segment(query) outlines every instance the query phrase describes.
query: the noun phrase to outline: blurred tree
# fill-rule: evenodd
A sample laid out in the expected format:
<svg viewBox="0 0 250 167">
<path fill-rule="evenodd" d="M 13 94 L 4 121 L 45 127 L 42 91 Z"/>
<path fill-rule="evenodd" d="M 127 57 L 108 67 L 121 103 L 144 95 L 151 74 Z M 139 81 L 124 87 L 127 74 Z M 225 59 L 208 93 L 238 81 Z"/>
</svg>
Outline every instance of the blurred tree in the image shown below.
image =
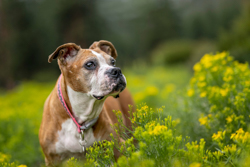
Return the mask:
<svg viewBox="0 0 250 167">
<path fill-rule="evenodd" d="M 177 7 L 177 10 L 180 15 L 181 21 L 181 34 L 183 37 L 195 39 L 205 39 L 203 38 L 212 39 L 216 39 L 218 35 L 218 30 L 225 28 L 229 28 L 232 20 L 238 16 L 241 8 L 241 0 L 177 0 L 175 3 Z"/>
<path fill-rule="evenodd" d="M 96 0 L 88 1 L 90 0 L 38 0 L 34 1 L 24 0 L 0 0 L 0 87 L 11 88 L 16 84 L 18 80 L 33 79 L 41 81 L 47 81 L 57 76 L 60 72 L 57 67 L 57 63 L 47 64 L 47 56 L 54 51 L 59 45 L 69 42 L 74 42 L 85 48 L 95 41 L 102 39 L 110 40 L 114 44 L 118 51 L 118 65 L 130 65 L 136 59 L 148 60 L 150 54 L 153 49 L 162 43 L 176 38 L 207 39 L 216 39 L 218 30 L 222 28 L 228 29 L 231 24 L 231 20 L 236 17 L 239 12 L 241 1 L 235 0 L 138 0 L 110 0 L 105 2 Z"/>
<path fill-rule="evenodd" d="M 12 88 L 18 80 L 33 79 L 47 81 L 59 74 L 57 63 L 48 64 L 47 59 L 48 55 L 54 51 L 61 44 L 69 42 L 75 42 L 83 47 L 87 47 L 95 40 L 99 40 L 101 27 L 105 25 L 100 21 L 100 17 L 95 14 L 95 1 L 79 0 L 75 0 L 69 1 L 65 0 L 55 1 L 46 0 L 38 1 L 26 1 L 4 0 L 0 2 L 0 55 L 1 53 L 0 62 L 0 86 L 7 88 Z"/>
<path fill-rule="evenodd" d="M 57 63 L 47 64 L 47 56 L 53 52 L 58 46 L 69 42 L 73 42 L 79 45 L 84 48 L 89 47 L 95 40 L 99 40 L 101 23 L 100 24 L 100 19 L 95 13 L 95 1 L 79 0 L 74 0 L 70 1 L 64 0 L 56 1 L 44 0 L 41 4 L 37 5 L 36 8 L 34 24 L 34 28 L 37 32 L 37 44 L 38 56 L 39 58 L 35 64 L 38 66 L 37 70 L 34 74 L 35 79 L 42 80 L 48 80 L 51 78 L 55 78 L 55 76 L 59 74 L 60 71 L 54 69 L 58 69 Z M 54 77 L 50 76 L 54 74 Z"/>
<path fill-rule="evenodd" d="M 11 88 L 15 85 L 14 81 L 14 77 L 21 75 L 23 71 L 29 70 L 28 68 L 21 66 L 26 60 L 26 55 L 30 53 L 30 48 L 24 46 L 27 44 L 28 45 L 31 41 L 27 35 L 29 33 L 30 21 L 30 15 L 26 9 L 25 3 L 20 1 L 10 0 L 2 0 L 0 8 L 1 14 L 1 20 L 0 28 L 1 26 L 0 51 L 1 58 L 0 72 L 1 70 L 0 77 L 0 85 L 7 88 Z"/>
<path fill-rule="evenodd" d="M 186 40 L 182 39 L 178 40 L 176 39 L 174 40 L 173 40 L 162 43 L 158 46 L 152 51 L 151 57 L 153 64 L 154 65 L 159 66 L 167 66 L 175 64 L 187 62 L 187 60 L 189 60 L 193 50 L 194 50 L 195 46 L 196 46 L 194 41 L 192 40 Z"/>
<path fill-rule="evenodd" d="M 2 24 L 7 21 L 5 20 L 7 19 L 5 15 L 3 4 L 3 1 L 0 1 L 0 40 L 0 63 L 1 61 L 0 70 L 0 86 L 4 86 L 10 89 L 11 88 L 14 86 L 14 82 L 12 77 L 11 76 L 11 55 L 9 51 L 5 47 L 9 46 L 7 45 L 10 34 L 10 32 L 7 24 Z"/>
<path fill-rule="evenodd" d="M 113 42 L 117 48 L 120 61 L 124 65 L 130 65 L 133 60 L 143 58 L 144 60 L 148 58 L 150 54 L 151 49 L 167 39 L 172 39 L 178 36 L 179 30 L 178 16 L 175 11 L 173 4 L 168 0 L 150 0 L 146 1 L 142 0 L 136 0 L 138 1 L 130 0 L 124 1 L 110 0 L 102 4 L 100 3 L 97 4 L 99 14 L 106 19 L 106 23 L 109 27 L 106 29 L 106 33 L 103 34 L 103 38 L 107 39 Z"/>
<path fill-rule="evenodd" d="M 242 62 L 246 61 L 250 62 L 250 2 L 248 1 L 244 1 L 243 5 L 243 9 L 240 16 L 233 23 L 233 25 L 231 29 L 222 31 L 219 37 L 218 46 L 220 51 L 226 50 L 230 51 L 232 55 L 234 55 L 236 59 Z"/>
</svg>

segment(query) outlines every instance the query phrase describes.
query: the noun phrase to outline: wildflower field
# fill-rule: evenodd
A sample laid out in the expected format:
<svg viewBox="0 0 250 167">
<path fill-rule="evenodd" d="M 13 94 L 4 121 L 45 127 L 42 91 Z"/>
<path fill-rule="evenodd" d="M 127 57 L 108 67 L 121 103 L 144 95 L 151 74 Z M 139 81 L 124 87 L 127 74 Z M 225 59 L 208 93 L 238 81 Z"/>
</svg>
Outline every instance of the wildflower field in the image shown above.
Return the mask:
<svg viewBox="0 0 250 167">
<path fill-rule="evenodd" d="M 235 166 L 246 167 L 250 166 L 250 135 L 248 131 L 250 120 L 250 70 L 248 64 L 244 64 L 236 62 L 226 51 L 215 55 L 207 54 L 197 63 L 193 66 L 194 74 L 183 66 L 167 67 L 141 67 L 136 69 L 132 68 L 124 71 L 128 82 L 128 87 L 132 93 L 137 104 L 137 112 L 133 113 L 133 117 L 130 118 L 133 124 L 132 137 L 123 136 L 125 141 L 124 143 L 118 143 L 114 137 L 112 141 L 107 141 L 95 143 L 93 147 L 88 148 L 85 162 L 85 166 L 115 166 L 119 167 L 132 166 L 171 166 L 175 167 L 228 166 Z M 0 166 L 10 167 L 39 166 L 44 166 L 44 159 L 38 141 L 38 131 L 42 115 L 42 110 L 44 101 L 53 87 L 54 83 L 43 84 L 30 82 L 26 82 L 10 92 L 3 92 L 0 97 L 0 105 L 1 109 L 0 116 Z M 114 111 L 119 119 L 120 124 L 114 126 L 119 134 L 123 134 L 125 128 L 122 123 L 120 111 Z M 72 158 L 62 165 L 64 166 L 75 167 L 83 166 L 81 161 Z M 113 154 L 114 147 L 121 152 L 121 157 L 115 162 Z"/>
</svg>

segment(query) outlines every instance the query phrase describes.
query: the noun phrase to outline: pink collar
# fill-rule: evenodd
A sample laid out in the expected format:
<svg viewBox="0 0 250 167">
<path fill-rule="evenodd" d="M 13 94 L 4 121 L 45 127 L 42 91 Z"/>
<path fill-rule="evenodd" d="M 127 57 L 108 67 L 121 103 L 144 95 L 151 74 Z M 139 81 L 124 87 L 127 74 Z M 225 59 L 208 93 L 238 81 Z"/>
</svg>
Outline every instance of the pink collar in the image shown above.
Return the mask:
<svg viewBox="0 0 250 167">
<path fill-rule="evenodd" d="M 62 93 L 61 86 L 61 80 L 62 74 L 61 74 L 58 81 L 57 91 L 59 99 L 64 108 L 75 124 L 76 124 L 78 132 L 81 133 L 81 131 L 86 130 L 92 127 L 97 121 L 99 117 L 95 118 L 87 123 L 88 124 L 81 125 L 79 124 L 71 113 L 67 106 Z"/>
</svg>

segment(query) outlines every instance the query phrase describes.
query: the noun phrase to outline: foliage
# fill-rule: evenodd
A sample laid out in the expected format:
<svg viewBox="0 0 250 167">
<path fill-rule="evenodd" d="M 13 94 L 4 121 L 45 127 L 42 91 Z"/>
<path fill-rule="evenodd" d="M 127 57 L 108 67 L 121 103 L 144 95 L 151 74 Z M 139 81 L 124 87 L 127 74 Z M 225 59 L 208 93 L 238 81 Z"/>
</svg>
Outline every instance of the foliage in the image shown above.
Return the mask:
<svg viewBox="0 0 250 167">
<path fill-rule="evenodd" d="M 10 163 L 10 157 L 12 156 L 4 154 L 0 152 L 0 166 L 3 167 L 28 167 L 25 165 L 18 165 L 19 163 L 18 162 L 14 162 Z"/>
<path fill-rule="evenodd" d="M 27 82 L 18 87 L 14 90 L 0 96 L 0 105 L 1 109 L 0 116 L 0 149 L 3 153 L 11 155 L 10 161 L 18 160 L 21 163 L 26 164 L 29 166 L 35 166 L 40 163 L 44 161 L 41 152 L 40 146 L 38 140 L 38 132 L 42 116 L 43 104 L 46 98 L 50 92 L 52 87 L 51 84 L 40 84 L 29 82 Z"/>
<path fill-rule="evenodd" d="M 112 141 L 104 141 L 96 143 L 87 149 L 86 161 L 84 162 L 72 158 L 62 166 L 70 167 L 81 166 L 83 162 L 88 166 L 188 166 L 192 167 L 199 166 L 250 166 L 250 135 L 248 129 L 250 119 L 249 115 L 250 97 L 250 85 L 249 81 L 250 75 L 250 70 L 248 64 L 243 64 L 236 61 L 226 52 L 222 52 L 215 55 L 209 54 L 204 55 L 198 63 L 194 67 L 194 75 L 191 79 L 187 88 L 183 90 L 179 89 L 184 87 L 186 82 L 184 78 L 189 76 L 189 73 L 183 72 L 183 68 L 176 66 L 174 72 L 167 68 L 154 67 L 150 69 L 142 66 L 135 73 L 133 68 L 125 70 L 125 75 L 127 76 L 128 84 L 137 103 L 144 101 L 151 102 L 150 105 L 143 104 L 138 106 L 136 111 L 130 119 L 133 124 L 131 133 L 132 137 L 122 135 L 126 129 L 122 122 L 121 112 L 115 111 L 120 123 L 112 127 L 116 129 L 116 134 L 111 134 Z M 42 115 L 42 107 L 46 97 L 53 86 L 52 84 L 40 84 L 29 82 L 21 85 L 15 90 L 5 93 L 0 98 L 2 111 L 0 114 L 0 148 L 2 153 L 0 155 L 0 162 L 6 166 L 17 166 L 21 163 L 30 166 L 36 166 L 43 163 L 43 159 L 37 138 L 40 122 Z M 163 88 L 173 84 L 175 88 L 166 93 L 164 98 Z M 114 155 L 115 149 L 119 151 L 121 155 L 116 162 Z M 160 103 L 165 104 L 165 107 L 154 109 Z M 121 136 L 125 142 L 118 141 L 117 136 Z M 141 98 L 139 95 L 141 91 Z"/>
<path fill-rule="evenodd" d="M 180 13 L 181 17 L 180 23 L 182 28 L 181 31 L 183 37 L 194 39 L 216 39 L 218 35 L 218 31 L 222 28 L 226 29 L 230 27 L 232 20 L 238 16 L 241 9 L 241 1 L 235 0 L 212 0 L 210 1 L 194 1 L 181 1 L 181 3 L 177 4 L 178 8 L 178 12 Z"/>
<path fill-rule="evenodd" d="M 156 47 L 152 50 L 151 56 L 152 64 L 156 66 L 168 66 L 178 64 L 182 64 L 188 65 L 188 67 L 192 68 L 195 63 L 199 61 L 204 54 L 209 53 L 215 53 L 217 50 L 216 46 L 214 43 L 214 41 L 201 39 L 202 40 L 181 39 L 177 39 L 169 41 L 168 41 L 161 43 Z"/>
<path fill-rule="evenodd" d="M 46 98 L 50 93 L 55 83 L 50 83 L 24 82 L 14 89 L 6 92 L 2 92 L 0 96 L 0 105 L 1 109 L 0 116 L 0 149 L 2 152 L 11 156 L 10 163 L 16 160 L 23 164 L 30 166 L 37 166 L 37 164 L 44 163 L 44 159 L 38 141 L 38 132 L 42 116 L 43 105 Z M 150 105 L 155 106 L 163 104 L 169 92 L 173 92 L 184 86 L 188 80 L 188 79 L 191 74 L 185 71 L 185 68 L 181 67 L 169 68 L 164 68 L 156 67 L 154 68 L 143 67 L 136 69 L 125 69 L 125 76 L 127 76 L 129 90 L 132 90 L 132 94 L 136 96 L 136 102 L 139 103 L 142 101 L 151 102 Z M 156 94 L 152 94 L 152 86 L 158 93 Z M 139 98 L 139 94 L 143 94 L 143 98 Z M 181 79 L 177 76 L 183 76 Z M 162 75 L 162 73 L 166 73 L 166 75 Z M 159 91 L 163 89 L 163 92 Z M 148 92 L 151 92 L 149 95 Z"/>
<path fill-rule="evenodd" d="M 128 88 L 132 94 L 136 104 L 146 103 L 152 107 L 159 107 L 163 105 L 161 104 L 166 104 L 166 108 L 169 106 L 165 103 L 171 99 L 181 89 L 186 86 L 191 76 L 191 72 L 186 67 L 182 65 L 165 67 L 161 66 L 149 67 L 145 65 L 141 65 L 139 66 L 135 66 L 131 68 L 126 68 L 124 71 L 127 80 Z"/>
<path fill-rule="evenodd" d="M 206 54 L 201 60 L 201 61 L 194 66 L 195 73 L 193 77 L 190 82 L 190 88 L 187 93 L 190 98 L 195 101 L 197 105 L 197 109 L 202 110 L 202 115 L 199 120 L 200 124 L 206 127 L 207 131 L 210 135 L 218 131 L 225 131 L 226 139 L 229 140 L 231 132 L 234 132 L 240 128 L 247 129 L 247 122 L 250 122 L 249 116 L 250 92 L 250 84 L 249 80 L 250 76 L 250 72 L 248 64 L 242 64 L 235 61 L 225 52 L 223 52 L 216 55 L 210 55 Z"/>
<path fill-rule="evenodd" d="M 216 53 L 217 50 L 215 42 L 210 40 L 198 40 L 200 41 L 196 41 L 195 44 L 196 48 L 195 46 L 193 50 L 192 49 L 192 53 L 190 57 L 190 58 L 187 63 L 190 68 L 192 68 L 196 62 L 197 63 L 202 57 L 202 56 L 208 53 Z"/>
<path fill-rule="evenodd" d="M 160 116 L 163 108 L 161 108 L 155 111 L 149 109 L 147 105 L 144 105 L 136 111 L 139 111 L 133 114 L 134 118 L 131 118 L 134 124 L 134 132 L 133 136 L 122 143 L 117 142 L 114 138 L 112 142 L 107 141 L 101 142 L 93 147 L 88 148 L 87 153 L 88 161 L 92 163 L 95 166 L 135 166 L 139 165 L 146 166 L 219 166 L 226 166 L 228 165 L 237 166 L 241 164 L 247 165 L 250 151 L 250 134 L 242 130 L 242 128 L 231 134 L 232 145 L 227 145 L 224 139 L 225 133 L 218 132 L 218 134 L 214 134 L 212 138 L 219 146 L 215 152 L 205 148 L 205 139 L 200 139 L 199 144 L 197 141 L 193 142 L 188 142 L 188 137 L 184 138 L 174 133 L 175 129 L 176 121 L 173 121 L 170 116 L 164 119 L 155 119 L 155 115 Z M 117 143 L 116 147 L 122 155 L 117 162 L 111 159 L 115 156 L 111 154 L 110 150 L 105 147 L 108 145 L 114 146 L 114 143 Z M 142 123 L 142 122 L 146 115 L 153 118 Z M 138 116 L 141 119 L 136 119 Z M 136 125 L 140 123 L 140 126 Z M 97 155 L 99 159 L 96 159 Z M 136 145 L 134 140 L 136 140 Z"/>
<path fill-rule="evenodd" d="M 137 108 L 137 112 L 133 113 L 131 120 L 133 124 L 133 137 L 125 139 L 125 142 L 119 143 L 114 137 L 111 142 L 122 155 L 115 164 L 114 160 L 104 161 L 104 156 L 98 158 L 98 163 L 94 165 L 99 166 L 101 162 L 106 165 L 121 166 L 127 166 L 145 161 L 148 162 L 146 166 L 222 166 L 245 166 L 249 165 L 248 159 L 250 155 L 250 134 L 246 131 L 249 124 L 249 114 L 248 112 L 250 103 L 249 98 L 249 85 L 250 71 L 247 64 L 242 64 L 235 61 L 225 52 L 214 55 L 206 54 L 194 67 L 195 72 L 193 77 L 190 81 L 189 89 L 187 91 L 184 100 L 189 111 L 195 114 L 200 114 L 200 118 L 197 118 L 196 122 L 200 122 L 200 127 L 206 135 L 198 141 L 190 141 L 188 136 L 184 138 L 176 132 L 175 125 L 182 124 L 182 120 L 172 120 L 170 116 L 165 118 L 161 108 L 154 110 L 146 105 L 142 105 Z M 91 153 L 88 153 L 88 157 L 94 162 L 97 162 L 93 157 L 99 152 L 95 152 L 95 147 L 91 148 Z M 105 151 L 103 143 L 99 143 L 98 151 L 101 147 Z M 105 155 L 110 157 L 110 154 Z"/>
<path fill-rule="evenodd" d="M 142 105 L 141 107 L 137 109 L 137 112 L 133 113 L 133 118 L 131 118 L 133 125 L 133 137 L 125 139 L 124 143 L 118 142 L 111 133 L 111 137 L 114 139 L 111 142 L 107 141 L 100 143 L 98 147 L 91 147 L 87 149 L 87 156 L 89 161 L 95 162 L 95 166 L 99 166 L 110 165 L 116 161 L 110 159 L 110 153 L 104 151 L 108 148 L 104 145 L 111 145 L 117 149 L 122 155 L 114 166 L 135 166 L 139 165 L 150 166 L 162 166 L 164 163 L 167 167 L 175 157 L 179 155 L 183 155 L 183 150 L 178 148 L 182 143 L 182 136 L 174 136 L 174 127 L 176 122 L 171 120 L 171 117 L 161 119 L 161 114 L 164 110 L 161 108 L 154 110 L 146 105 Z M 134 144 L 134 140 L 139 143 L 138 145 Z M 100 152 L 102 152 L 106 153 L 100 156 Z M 109 161 L 105 160 L 109 157 Z M 96 156 L 99 156 L 97 161 Z"/>
<path fill-rule="evenodd" d="M 194 41 L 190 40 L 171 40 L 173 41 L 166 42 L 161 44 L 152 51 L 151 58 L 154 65 L 166 65 L 178 63 L 182 62 L 186 62 L 190 57 L 191 53 L 194 48 Z"/>
<path fill-rule="evenodd" d="M 223 30 L 219 35 L 218 46 L 219 50 L 223 51 L 224 50 L 229 50 L 235 57 L 235 58 L 241 62 L 245 62 L 246 61 L 250 62 L 250 56 L 249 58 L 250 50 L 250 18 L 250 2 L 248 1 L 244 1 L 243 5 L 242 3 L 243 8 L 239 17 L 233 21 L 231 28 Z"/>
</svg>

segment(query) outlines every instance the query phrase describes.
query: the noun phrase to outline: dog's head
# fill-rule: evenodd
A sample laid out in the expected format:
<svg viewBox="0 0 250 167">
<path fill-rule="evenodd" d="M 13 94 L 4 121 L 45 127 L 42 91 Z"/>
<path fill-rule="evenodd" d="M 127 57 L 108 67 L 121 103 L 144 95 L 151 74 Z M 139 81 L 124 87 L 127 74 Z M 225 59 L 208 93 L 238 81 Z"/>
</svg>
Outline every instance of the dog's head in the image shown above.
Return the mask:
<svg viewBox="0 0 250 167">
<path fill-rule="evenodd" d="M 49 57 L 48 61 L 50 62 L 54 59 L 58 58 L 58 63 L 61 71 L 64 76 L 66 83 L 74 90 L 78 92 L 86 93 L 99 100 L 103 99 L 108 96 L 117 96 L 121 91 L 125 89 L 126 85 L 126 81 L 125 77 L 122 73 L 120 68 L 114 66 L 117 58 L 117 53 L 115 48 L 112 43 L 104 40 L 100 40 L 102 41 L 95 42 L 87 49 L 83 49 L 79 46 L 73 43 L 69 43 L 59 46 Z"/>
</svg>

